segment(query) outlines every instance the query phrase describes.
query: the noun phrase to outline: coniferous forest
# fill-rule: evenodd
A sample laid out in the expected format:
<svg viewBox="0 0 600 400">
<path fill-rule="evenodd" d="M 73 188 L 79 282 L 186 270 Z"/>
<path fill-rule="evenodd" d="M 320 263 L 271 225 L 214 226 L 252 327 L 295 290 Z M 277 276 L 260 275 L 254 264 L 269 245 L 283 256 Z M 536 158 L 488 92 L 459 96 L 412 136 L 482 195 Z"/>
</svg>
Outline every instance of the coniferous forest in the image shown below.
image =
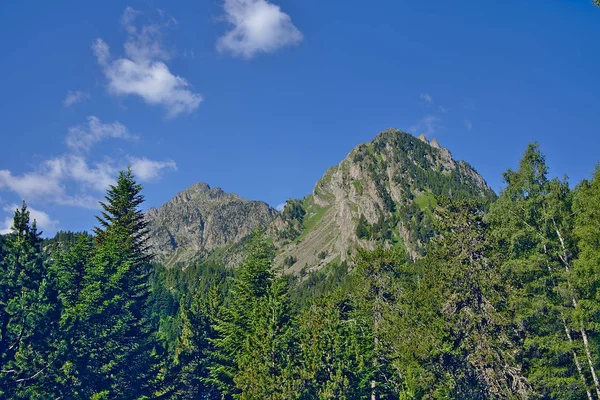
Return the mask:
<svg viewBox="0 0 600 400">
<path fill-rule="evenodd" d="M 438 195 L 432 219 L 435 228 L 422 257 L 410 257 L 401 246 L 388 245 L 371 250 L 359 250 L 350 262 L 333 262 L 321 270 L 302 277 L 282 273 L 284 267 L 276 264 L 273 244 L 264 231 L 254 233 L 244 259 L 235 269 L 201 260 L 184 268 L 171 268 L 155 263 L 147 241 L 142 189 L 129 169 L 119 174 L 118 181 L 107 192 L 93 233 L 62 233 L 51 239 L 43 239 L 25 205 L 15 211 L 12 233 L 0 237 L 0 399 L 527 399 L 600 399 L 600 169 L 572 188 L 563 180 L 549 177 L 546 162 L 536 143 L 528 146 L 517 168 L 504 173 L 504 186 L 497 198 L 484 201 L 451 199 Z"/>
</svg>

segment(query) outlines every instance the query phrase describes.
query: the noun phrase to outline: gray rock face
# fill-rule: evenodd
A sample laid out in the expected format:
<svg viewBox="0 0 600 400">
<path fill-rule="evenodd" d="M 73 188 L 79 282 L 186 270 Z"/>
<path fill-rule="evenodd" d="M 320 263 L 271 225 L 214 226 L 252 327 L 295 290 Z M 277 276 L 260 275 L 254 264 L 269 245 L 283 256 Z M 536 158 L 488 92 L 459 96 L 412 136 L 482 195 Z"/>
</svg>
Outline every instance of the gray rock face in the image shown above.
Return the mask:
<svg viewBox="0 0 600 400">
<path fill-rule="evenodd" d="M 158 208 L 152 208 L 147 211 L 146 218 L 149 224 L 149 243 L 158 260 L 169 263 L 188 260 L 199 254 L 205 254 L 221 247 L 238 243 L 256 229 L 268 226 L 278 213 L 265 203 L 258 201 L 249 201 L 231 193 L 225 193 L 221 188 L 212 188 L 206 183 L 197 183 L 177 195 L 171 200 Z"/>
<path fill-rule="evenodd" d="M 391 245 L 400 241 L 413 258 L 419 257 L 432 233 L 432 213 L 437 204 L 436 196 L 455 198 L 491 198 L 495 196 L 482 177 L 466 162 L 453 160 L 451 153 L 434 139 L 430 143 L 423 134 L 418 138 L 398 130 L 391 129 L 381 133 L 372 141 L 355 147 L 340 164 L 329 169 L 317 183 L 312 194 L 304 199 L 306 214 L 304 221 L 305 229 L 299 237 L 292 242 L 282 243 L 279 254 L 279 261 L 292 258 L 297 261 L 289 268 L 293 273 L 302 269 L 315 270 L 333 260 L 347 260 L 360 248 L 372 249 L 377 245 Z M 361 219 L 366 222 L 368 234 L 359 236 L 357 227 Z"/>
<path fill-rule="evenodd" d="M 330 168 L 316 184 L 312 193 L 296 203 L 304 212 L 301 219 L 289 220 L 293 213 L 279 213 L 264 202 L 250 201 L 203 183 L 193 185 L 159 208 L 148 210 L 146 214 L 150 232 L 150 244 L 159 261 L 167 265 L 185 265 L 201 257 L 212 257 L 213 261 L 232 266 L 238 265 L 244 254 L 245 239 L 257 228 L 265 228 L 277 248 L 277 263 L 285 265 L 288 272 L 315 270 L 334 260 L 349 260 L 359 248 L 372 249 L 378 245 L 402 245 L 413 258 L 421 257 L 426 242 L 434 235 L 432 220 L 438 197 L 492 199 L 495 195 L 482 178 L 467 162 L 454 160 L 450 152 L 434 139 L 430 142 L 423 135 L 418 138 L 398 130 L 391 129 L 380 133 L 373 141 L 356 146 L 339 165 Z"/>
</svg>

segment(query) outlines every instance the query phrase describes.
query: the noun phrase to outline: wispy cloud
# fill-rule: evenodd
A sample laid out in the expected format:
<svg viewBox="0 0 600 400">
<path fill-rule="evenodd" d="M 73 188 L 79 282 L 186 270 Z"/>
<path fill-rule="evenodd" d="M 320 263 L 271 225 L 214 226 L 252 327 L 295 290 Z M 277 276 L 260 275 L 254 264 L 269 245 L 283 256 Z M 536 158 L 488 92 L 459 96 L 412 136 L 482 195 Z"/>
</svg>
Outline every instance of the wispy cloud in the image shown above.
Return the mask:
<svg viewBox="0 0 600 400">
<path fill-rule="evenodd" d="M 284 202 L 279 204 L 275 207 L 276 210 L 280 212 L 283 211 L 284 208 L 287 203 L 288 202 Z"/>
<path fill-rule="evenodd" d="M 466 119 L 465 121 L 464 119 L 464 124 L 468 131 L 471 131 L 473 127 L 472 122 L 470 120 Z"/>
<path fill-rule="evenodd" d="M 90 95 L 86 92 L 80 91 L 73 91 L 69 90 L 64 100 L 63 101 L 63 105 L 66 107 L 70 107 L 76 104 L 91 99 Z"/>
<path fill-rule="evenodd" d="M 46 213 L 28 206 L 27 209 L 30 214 L 30 221 L 32 224 L 35 219 L 37 228 L 47 233 L 51 232 L 55 232 L 58 230 L 59 222 L 58 220 L 54 220 Z M 1 224 L 0 222 L 0 234 L 9 234 L 13 225 L 13 215 L 15 210 L 21 208 L 17 204 L 12 204 L 4 207 L 4 211 L 12 215 L 7 216 Z"/>
<path fill-rule="evenodd" d="M 426 104 L 430 105 L 433 103 L 433 99 L 431 95 L 427 93 L 422 93 L 420 96 L 421 100 L 425 102 Z"/>
<path fill-rule="evenodd" d="M 121 22 L 128 35 L 127 39 L 124 45 L 125 56 L 120 58 L 112 59 L 109 46 L 100 38 L 93 43 L 92 48 L 98 62 L 101 67 L 108 82 L 108 91 L 115 95 L 133 95 L 141 97 L 148 104 L 162 106 L 166 111 L 166 117 L 171 118 L 186 113 L 190 113 L 197 109 L 202 99 L 201 95 L 190 91 L 190 83 L 185 79 L 170 72 L 165 62 L 170 59 L 170 53 L 163 47 L 161 39 L 161 28 L 174 22 L 171 18 L 166 24 L 160 25 L 154 24 L 142 26 L 139 30 L 134 24 L 136 17 L 141 13 L 128 7 L 121 18 Z"/>
<path fill-rule="evenodd" d="M 87 116 L 87 124 L 81 124 L 69 128 L 66 138 L 66 143 L 69 148 L 76 151 L 89 151 L 93 145 L 105 139 L 114 138 L 134 140 L 139 138 L 137 136 L 130 133 L 126 126 L 118 122 L 103 124 L 96 116 Z"/>
<path fill-rule="evenodd" d="M 138 158 L 132 157 L 129 161 L 135 176 L 144 181 L 153 181 L 160 177 L 164 170 L 178 170 L 175 162 L 171 160 L 161 161 L 156 161 L 145 158 Z"/>
<path fill-rule="evenodd" d="M 415 124 L 410 127 L 409 129 L 412 133 L 417 134 L 423 133 L 428 136 L 436 133 L 439 129 L 443 127 L 440 123 L 441 119 L 433 115 L 427 115 Z"/>
<path fill-rule="evenodd" d="M 125 169 L 127 165 L 131 165 L 139 181 L 146 182 L 156 180 L 164 171 L 176 170 L 176 163 L 171 160 L 152 160 L 126 155 L 117 160 L 107 157 L 97 162 L 92 162 L 87 159 L 86 153 L 80 150 L 89 150 L 93 144 L 106 138 L 121 138 L 128 139 L 135 138 L 124 125 L 118 122 L 110 124 L 102 124 L 98 118 L 90 116 L 87 124 L 69 128 L 65 142 L 72 151 L 62 155 L 48 159 L 40 163 L 34 170 L 21 174 L 15 174 L 9 170 L 0 170 L 0 190 L 13 192 L 26 201 L 41 201 L 48 203 L 89 208 L 97 208 L 100 195 L 115 181 L 118 171 Z"/>
<path fill-rule="evenodd" d="M 235 56 L 239 56 L 249 59 L 259 53 L 271 53 L 285 46 L 296 44 L 303 40 L 303 35 L 292 22 L 288 14 L 281 11 L 280 7 L 265 0 L 224 0 L 225 19 L 232 25 L 231 29 L 217 40 L 217 49 L 221 52 L 230 53 Z"/>
</svg>

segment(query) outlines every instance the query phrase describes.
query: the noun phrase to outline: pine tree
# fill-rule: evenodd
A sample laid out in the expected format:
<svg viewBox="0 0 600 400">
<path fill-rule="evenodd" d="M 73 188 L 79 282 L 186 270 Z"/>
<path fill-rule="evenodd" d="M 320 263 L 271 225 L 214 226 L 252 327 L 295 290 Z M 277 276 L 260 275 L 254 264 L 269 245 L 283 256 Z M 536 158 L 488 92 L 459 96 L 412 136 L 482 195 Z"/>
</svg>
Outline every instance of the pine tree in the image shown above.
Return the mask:
<svg viewBox="0 0 600 400">
<path fill-rule="evenodd" d="M 600 398 L 598 377 L 596 371 L 599 367 L 600 356 L 598 346 L 600 339 L 600 166 L 598 166 L 591 181 L 586 180 L 581 183 L 576 191 L 573 207 L 575 217 L 574 226 L 574 235 L 577 241 L 578 255 L 573 264 L 573 284 L 574 294 L 578 299 L 578 306 L 574 317 L 575 329 L 580 328 L 582 332 L 589 332 L 589 339 L 584 337 L 587 342 L 586 355 L 592 376 L 592 380 L 596 391 L 596 395 Z"/>
<path fill-rule="evenodd" d="M 581 362 L 583 342 L 572 328 L 570 318 L 573 311 L 572 294 L 570 287 L 570 271 L 566 267 L 564 255 L 570 252 L 568 241 L 569 221 L 568 188 L 564 182 L 548 180 L 545 159 L 536 144 L 530 144 L 527 149 L 516 171 L 509 170 L 504 175 L 506 186 L 496 203 L 492 205 L 489 217 L 491 236 L 502 269 L 504 281 L 510 286 L 509 309 L 521 331 L 522 344 L 519 356 L 526 376 L 539 395 L 557 398 L 580 398 L 584 393 L 591 399 L 587 376 Z"/>
<path fill-rule="evenodd" d="M 210 362 L 210 355 L 212 348 L 210 341 L 214 334 L 210 325 L 210 317 L 215 310 L 211 310 L 211 302 L 219 295 L 214 285 L 206 296 L 199 289 L 194 296 L 190 306 L 186 308 L 182 301 L 180 308 L 181 333 L 176 343 L 174 362 L 169 372 L 175 376 L 171 397 L 175 399 L 220 399 L 221 397 L 216 388 L 210 384 L 208 367 Z"/>
<path fill-rule="evenodd" d="M 438 211 L 440 238 L 430 244 L 424 264 L 423 286 L 427 288 L 431 297 L 437 299 L 437 311 L 427 322 L 431 334 L 441 329 L 441 340 L 436 344 L 445 350 L 438 353 L 437 368 L 440 382 L 445 382 L 437 388 L 443 391 L 448 390 L 454 398 L 527 398 L 530 393 L 530 388 L 521 371 L 521 367 L 514 358 L 515 346 L 512 335 L 515 327 L 505 313 L 507 296 L 498 266 L 494 264 L 487 236 L 487 227 L 483 221 L 482 205 L 474 201 L 452 201 L 441 199 Z"/>
<path fill-rule="evenodd" d="M 105 197 L 106 201 L 100 204 L 104 212 L 98 219 L 100 227 L 95 228 L 96 240 L 96 250 L 86 268 L 83 284 L 76 307 L 76 316 L 82 329 L 80 336 L 75 341 L 78 357 L 75 363 L 86 397 L 132 399 L 150 395 L 152 391 L 151 385 L 154 379 L 152 354 L 153 338 L 148 318 L 147 301 L 149 294 L 149 258 L 146 242 L 146 223 L 139 207 L 142 203 L 141 186 L 135 182 L 132 172 L 128 170 L 120 173 L 116 185 L 111 185 Z"/>
<path fill-rule="evenodd" d="M 217 337 L 211 340 L 216 349 L 211 355 L 210 380 L 226 397 L 245 398 L 256 398 L 258 392 L 262 391 L 261 398 L 284 398 L 282 393 L 288 393 L 290 387 L 282 383 L 282 375 L 291 371 L 287 367 L 289 359 L 286 355 L 289 349 L 289 312 L 287 308 L 287 287 L 281 279 L 276 278 L 276 270 L 273 265 L 274 253 L 273 247 L 262 234 L 258 234 L 253 240 L 247 256 L 231 289 L 229 302 L 223 306 L 213 322 L 213 327 Z"/>
<path fill-rule="evenodd" d="M 21 209 L 15 211 L 12 232 L 6 239 L 5 253 L 0 261 L 0 398 L 43 398 L 52 397 L 56 389 L 53 373 L 58 353 L 58 309 L 53 277 L 48 270 L 48 265 L 45 261 L 41 247 L 42 240 L 34 222 L 30 224 L 30 215 L 24 202 Z"/>
<path fill-rule="evenodd" d="M 371 347 L 372 339 L 363 325 L 354 301 L 345 293 L 339 290 L 332 294 L 324 296 L 316 300 L 301 312 L 298 318 L 298 364 L 299 377 L 302 382 L 300 399 L 357 399 L 371 395 L 370 383 L 372 359 L 369 352 L 363 351 Z"/>
</svg>

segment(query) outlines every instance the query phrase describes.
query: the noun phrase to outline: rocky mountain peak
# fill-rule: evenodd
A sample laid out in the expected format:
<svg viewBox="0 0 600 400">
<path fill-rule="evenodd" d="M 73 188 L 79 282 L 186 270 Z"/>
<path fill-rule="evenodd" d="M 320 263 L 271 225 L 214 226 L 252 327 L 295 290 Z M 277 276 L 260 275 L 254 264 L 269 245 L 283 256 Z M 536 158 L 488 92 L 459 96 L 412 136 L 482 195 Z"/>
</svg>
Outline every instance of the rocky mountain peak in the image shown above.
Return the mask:
<svg viewBox="0 0 600 400">
<path fill-rule="evenodd" d="M 175 264 L 185 265 L 197 257 L 214 256 L 232 266 L 239 261 L 246 238 L 257 228 L 265 228 L 278 249 L 277 262 L 294 272 L 320 268 L 330 262 L 347 260 L 360 248 L 371 249 L 378 245 L 402 245 L 413 258 L 420 257 L 425 244 L 434 234 L 432 219 L 433 210 L 437 207 L 437 196 L 456 198 L 491 198 L 496 196 L 478 173 L 466 162 L 453 160 L 451 154 L 434 139 L 430 143 L 424 135 L 417 137 L 395 129 L 387 129 L 376 136 L 372 141 L 358 145 L 339 164 L 328 169 L 315 185 L 312 193 L 303 199 L 289 200 L 280 214 L 264 202 L 250 201 L 204 183 L 196 183 L 180 193 L 161 207 L 148 210 L 146 217 L 149 223 L 151 245 L 159 260 L 168 265 Z"/>
<path fill-rule="evenodd" d="M 433 233 L 431 217 L 438 195 L 461 198 L 494 197 L 493 193 L 476 171 L 465 162 L 455 162 L 447 149 L 442 148 L 435 138 L 430 144 L 423 135 L 419 138 L 395 129 L 389 129 L 377 135 L 373 141 L 359 145 L 338 165 L 330 168 L 316 184 L 311 195 L 304 199 L 305 214 L 302 222 L 304 229 L 294 241 L 282 240 L 281 260 L 294 260 L 291 270 L 299 270 L 305 267 L 316 268 L 336 259 L 344 260 L 350 257 L 357 248 L 374 248 L 378 243 L 390 245 L 395 242 L 402 242 L 412 256 L 417 258 L 421 253 L 422 249 Z"/>
<path fill-rule="evenodd" d="M 200 254 L 209 252 L 221 247 L 235 244 L 241 241 L 257 228 L 266 228 L 275 217 L 277 212 L 265 203 L 258 201 L 248 201 L 233 193 L 227 193 L 220 188 L 211 188 L 207 183 L 196 183 L 174 196 L 174 198 L 160 207 L 151 209 L 145 214 L 149 225 L 150 237 L 149 241 L 158 259 L 168 263 L 176 263 L 180 261 L 186 261 Z"/>
</svg>

